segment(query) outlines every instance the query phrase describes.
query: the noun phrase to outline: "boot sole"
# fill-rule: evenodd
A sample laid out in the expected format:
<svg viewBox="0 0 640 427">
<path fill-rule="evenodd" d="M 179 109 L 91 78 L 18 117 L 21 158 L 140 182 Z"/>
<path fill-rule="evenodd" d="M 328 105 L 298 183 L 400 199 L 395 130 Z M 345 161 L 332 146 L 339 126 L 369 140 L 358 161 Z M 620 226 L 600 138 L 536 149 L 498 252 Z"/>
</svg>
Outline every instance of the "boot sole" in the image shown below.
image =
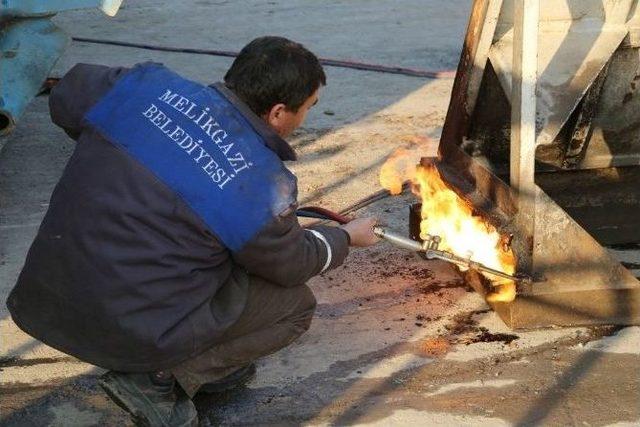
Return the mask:
<svg viewBox="0 0 640 427">
<path fill-rule="evenodd" d="M 143 427 L 151 427 L 150 422 L 147 417 L 143 415 L 138 413 L 134 410 L 129 407 L 122 398 L 120 390 L 111 390 L 112 384 L 107 383 L 104 379 L 100 378 L 97 383 L 116 405 L 129 414 L 133 421 L 136 426 Z"/>
<path fill-rule="evenodd" d="M 129 414 L 136 426 L 145 427 L 165 426 L 167 425 L 162 419 L 158 418 L 152 421 L 148 416 L 135 408 L 135 402 L 151 404 L 145 401 L 144 396 L 137 390 L 133 390 L 125 383 L 121 381 L 116 376 L 103 377 L 98 380 L 98 384 L 105 392 L 118 406 Z M 198 425 L 197 418 L 195 418 L 177 427 L 190 427 Z"/>
</svg>

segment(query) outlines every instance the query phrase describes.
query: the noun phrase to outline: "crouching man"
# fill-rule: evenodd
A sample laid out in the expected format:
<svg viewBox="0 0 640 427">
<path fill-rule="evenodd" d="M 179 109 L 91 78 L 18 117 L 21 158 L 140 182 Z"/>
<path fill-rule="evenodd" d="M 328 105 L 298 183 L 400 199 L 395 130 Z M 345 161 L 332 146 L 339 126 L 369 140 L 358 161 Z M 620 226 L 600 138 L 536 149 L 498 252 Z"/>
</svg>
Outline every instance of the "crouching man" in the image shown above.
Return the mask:
<svg viewBox="0 0 640 427">
<path fill-rule="evenodd" d="M 368 246 L 378 241 L 371 231 L 376 220 L 363 217 L 341 227 L 300 228 L 296 215 L 297 181 L 282 162 L 297 158 L 292 148 L 282 139 L 302 124 L 309 109 L 316 103 L 326 77 L 316 57 L 301 45 L 279 37 L 262 37 L 245 46 L 226 74 L 224 83 L 205 86 L 186 79 L 159 64 L 145 63 L 129 69 L 77 64 L 50 93 L 51 119 L 78 143 L 51 198 L 50 205 L 7 304 L 15 323 L 23 330 L 52 347 L 109 370 L 99 381 L 111 398 L 142 424 L 168 426 L 197 424 L 197 413 L 190 398 L 197 392 L 221 392 L 245 383 L 255 372 L 254 360 L 287 346 L 309 328 L 316 302 L 305 281 L 342 263 L 350 246 Z"/>
</svg>

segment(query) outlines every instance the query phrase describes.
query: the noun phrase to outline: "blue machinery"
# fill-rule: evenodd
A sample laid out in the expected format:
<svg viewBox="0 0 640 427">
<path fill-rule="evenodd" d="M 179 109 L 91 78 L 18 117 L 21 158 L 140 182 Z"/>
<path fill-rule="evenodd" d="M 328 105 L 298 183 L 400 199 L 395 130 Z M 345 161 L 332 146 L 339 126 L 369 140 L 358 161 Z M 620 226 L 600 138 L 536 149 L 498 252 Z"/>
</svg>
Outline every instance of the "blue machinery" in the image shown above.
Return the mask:
<svg viewBox="0 0 640 427">
<path fill-rule="evenodd" d="M 34 96 L 38 93 L 49 72 L 68 44 L 69 37 L 49 19 L 59 12 L 73 9 L 90 8 L 100 8 L 107 15 L 114 16 L 118 10 L 122 0 L 0 0 L 0 136 L 8 134 L 14 127 L 16 122 Z"/>
</svg>

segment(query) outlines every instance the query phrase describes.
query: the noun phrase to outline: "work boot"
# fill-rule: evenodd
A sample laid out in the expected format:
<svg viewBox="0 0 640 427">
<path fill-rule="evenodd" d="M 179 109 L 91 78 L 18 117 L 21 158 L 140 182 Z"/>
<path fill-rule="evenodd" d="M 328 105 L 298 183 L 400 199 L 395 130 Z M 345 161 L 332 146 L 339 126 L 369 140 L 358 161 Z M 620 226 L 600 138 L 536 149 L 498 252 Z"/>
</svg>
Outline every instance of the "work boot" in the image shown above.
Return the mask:
<svg viewBox="0 0 640 427">
<path fill-rule="evenodd" d="M 164 372 L 148 373 L 126 373 L 109 371 L 100 377 L 98 383 L 115 403 L 131 415 L 136 425 L 152 427 L 198 426 L 198 416 L 195 406 L 182 389 L 176 386 L 176 382 L 172 375 Z"/>
<path fill-rule="evenodd" d="M 198 391 L 204 393 L 219 393 L 235 389 L 247 383 L 256 376 L 256 366 L 252 363 L 233 372 L 222 379 L 202 385 Z"/>
</svg>

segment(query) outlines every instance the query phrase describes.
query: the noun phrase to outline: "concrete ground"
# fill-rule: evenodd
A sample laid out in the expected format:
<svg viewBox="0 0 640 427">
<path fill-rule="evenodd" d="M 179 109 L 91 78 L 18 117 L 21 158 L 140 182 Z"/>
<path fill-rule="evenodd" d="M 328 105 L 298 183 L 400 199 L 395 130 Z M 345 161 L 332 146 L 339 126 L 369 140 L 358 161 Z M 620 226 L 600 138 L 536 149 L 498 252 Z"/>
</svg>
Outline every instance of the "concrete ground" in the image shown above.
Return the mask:
<svg viewBox="0 0 640 427">
<path fill-rule="evenodd" d="M 518 425 L 640 426 L 640 327 L 565 328 L 513 333 L 509 331 L 478 295 L 467 290 L 454 269 L 438 261 L 426 261 L 382 243 L 370 249 L 353 250 L 344 266 L 310 281 L 319 303 L 311 330 L 288 348 L 259 362 L 257 380 L 234 394 L 196 397 L 202 425 Z M 54 20 L 71 35 L 190 47 L 236 50 L 257 35 L 278 34 L 300 41 L 321 56 L 437 70 L 455 69 L 470 7 L 468 0 L 383 2 L 365 0 L 309 2 L 302 1 L 142 1 L 128 2 L 114 20 L 93 11 L 66 12 Z M 376 177 L 382 162 L 397 146 L 420 147 L 419 154 L 432 154 L 444 120 L 452 79 L 432 80 L 327 67 L 328 84 L 318 105 L 292 140 L 301 160 L 290 167 L 298 174 L 302 204 L 311 203 L 338 210 L 379 189 Z M 77 426 L 130 424 L 128 417 L 102 394 L 95 381 L 101 370 L 53 350 L 23 334 L 12 324 L 3 302 L 0 308 L 0 425 Z M 46 96 L 35 99 L 0 154 L 0 299 L 4 302 L 19 273 L 24 257 L 48 204 L 49 196 L 74 146 L 64 133 L 49 122 Z M 73 42 L 51 73 L 58 77 L 78 61 L 125 65 L 147 60 L 160 61 L 189 77 L 205 82 L 221 79 L 231 61 L 227 58 L 150 51 Z M 407 210 L 414 197 L 405 195 L 374 203 L 357 213 L 377 216 L 399 232 L 407 229 Z"/>
</svg>

